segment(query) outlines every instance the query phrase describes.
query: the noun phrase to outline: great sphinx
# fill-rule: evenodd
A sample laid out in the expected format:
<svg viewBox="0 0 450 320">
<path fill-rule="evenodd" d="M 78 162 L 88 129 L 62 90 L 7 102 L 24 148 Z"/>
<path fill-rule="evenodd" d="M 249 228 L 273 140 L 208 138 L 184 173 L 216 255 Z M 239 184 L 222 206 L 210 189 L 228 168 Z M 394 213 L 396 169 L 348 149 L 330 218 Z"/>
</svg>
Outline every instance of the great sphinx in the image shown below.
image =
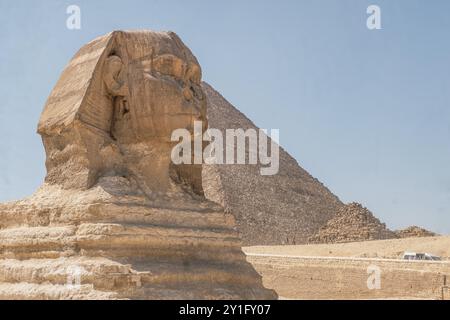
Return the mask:
<svg viewBox="0 0 450 320">
<path fill-rule="evenodd" d="M 175 33 L 146 31 L 116 31 L 96 39 L 81 48 L 68 64 L 46 102 L 37 128 L 45 146 L 47 175 L 43 184 L 33 195 L 25 199 L 0 205 L 0 298 L 45 299 L 221 299 L 276 299 L 276 293 L 263 287 L 261 278 L 245 258 L 233 216 L 225 212 L 222 206 L 206 199 L 203 195 L 201 165 L 173 165 L 169 155 L 174 144 L 169 137 L 176 128 L 192 129 L 194 121 L 200 121 L 207 127 L 206 97 L 201 85 L 201 68 L 196 58 Z"/>
</svg>

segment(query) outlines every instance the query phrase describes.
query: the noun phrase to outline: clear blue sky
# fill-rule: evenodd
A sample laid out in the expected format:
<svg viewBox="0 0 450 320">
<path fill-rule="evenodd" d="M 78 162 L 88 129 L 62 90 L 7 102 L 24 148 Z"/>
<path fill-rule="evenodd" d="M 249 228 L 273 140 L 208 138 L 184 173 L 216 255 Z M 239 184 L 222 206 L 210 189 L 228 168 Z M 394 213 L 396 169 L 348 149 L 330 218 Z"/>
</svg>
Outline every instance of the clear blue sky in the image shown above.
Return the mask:
<svg viewBox="0 0 450 320">
<path fill-rule="evenodd" d="M 280 128 L 280 143 L 314 176 L 320 180 L 345 202 L 358 201 L 365 205 L 393 229 L 413 224 L 420 225 L 441 233 L 450 233 L 450 0 L 370 0 L 222 1 L 50 1 L 14 1 L 0 0 L 0 201 L 15 199 L 31 194 L 41 183 L 45 174 L 43 149 L 40 138 L 35 132 L 38 119 L 46 99 L 65 65 L 81 46 L 95 37 L 116 29 L 150 29 L 175 31 L 193 51 L 202 65 L 205 79 L 258 125 L 263 128 Z M 382 30 L 369 31 L 366 26 L 366 9 L 371 3 L 381 6 Z M 66 25 L 66 7 L 75 3 L 81 7 L 81 30 L 67 30 Z"/>
</svg>

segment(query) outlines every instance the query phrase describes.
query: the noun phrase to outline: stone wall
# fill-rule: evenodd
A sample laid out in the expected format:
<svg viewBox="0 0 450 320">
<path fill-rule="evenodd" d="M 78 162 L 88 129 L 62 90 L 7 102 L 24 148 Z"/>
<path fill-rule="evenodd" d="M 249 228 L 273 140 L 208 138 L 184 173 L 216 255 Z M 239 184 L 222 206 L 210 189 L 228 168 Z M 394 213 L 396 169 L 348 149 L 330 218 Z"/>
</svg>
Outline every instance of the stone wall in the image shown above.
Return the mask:
<svg viewBox="0 0 450 320">
<path fill-rule="evenodd" d="M 445 276 L 450 280 L 450 262 L 408 262 L 400 260 L 388 259 L 343 258 L 319 257 L 301 257 L 249 254 L 247 259 L 263 277 L 263 282 L 266 287 L 275 289 L 281 298 L 290 299 L 442 299 Z M 381 275 L 380 289 L 368 289 L 367 282 L 370 275 L 368 271 L 369 266 L 380 267 Z M 444 298 L 450 299 L 450 290 L 444 289 Z"/>
</svg>

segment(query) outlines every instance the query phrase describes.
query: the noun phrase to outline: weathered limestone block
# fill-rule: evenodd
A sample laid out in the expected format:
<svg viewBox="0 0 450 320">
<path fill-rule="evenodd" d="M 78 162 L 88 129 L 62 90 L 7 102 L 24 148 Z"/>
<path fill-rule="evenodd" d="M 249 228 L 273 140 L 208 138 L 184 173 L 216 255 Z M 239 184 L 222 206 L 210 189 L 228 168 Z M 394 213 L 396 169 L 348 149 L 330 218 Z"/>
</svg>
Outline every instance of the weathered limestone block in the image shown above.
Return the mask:
<svg viewBox="0 0 450 320">
<path fill-rule="evenodd" d="M 47 174 L 45 182 L 36 193 L 25 199 L 0 205 L 0 299 L 216 299 L 276 299 L 274 292 L 263 287 L 260 276 L 246 260 L 232 215 L 225 213 L 222 206 L 205 199 L 201 182 L 201 166 L 173 166 L 169 158 L 173 144 L 170 139 L 173 129 L 186 128 L 192 132 L 194 120 L 202 120 L 206 128 L 206 98 L 201 85 L 201 69 L 195 57 L 173 32 L 132 31 L 128 32 L 117 31 L 96 39 L 83 47 L 68 64 L 50 95 L 40 119 L 38 129 L 45 145 Z"/>
</svg>

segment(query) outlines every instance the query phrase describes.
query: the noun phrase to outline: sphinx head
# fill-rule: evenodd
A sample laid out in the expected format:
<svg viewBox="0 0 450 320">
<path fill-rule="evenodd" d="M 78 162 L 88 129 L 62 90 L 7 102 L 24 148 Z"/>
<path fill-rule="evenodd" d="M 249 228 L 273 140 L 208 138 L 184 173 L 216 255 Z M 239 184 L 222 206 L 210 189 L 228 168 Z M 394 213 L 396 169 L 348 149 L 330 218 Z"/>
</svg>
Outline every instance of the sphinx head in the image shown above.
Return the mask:
<svg viewBox="0 0 450 320">
<path fill-rule="evenodd" d="M 113 175 L 132 176 L 151 189 L 167 189 L 170 162 L 171 136 L 174 129 L 186 128 L 192 132 L 194 121 L 201 121 L 206 128 L 206 99 L 201 87 L 201 68 L 193 54 L 173 32 L 134 31 L 130 32 L 117 31 L 97 39 L 84 46 L 72 59 L 64 71 L 49 98 L 40 119 L 38 132 L 42 135 L 47 155 L 47 182 L 60 184 L 69 188 L 90 188 L 102 175 Z M 199 177 L 191 178 L 197 181 Z"/>
<path fill-rule="evenodd" d="M 196 59 L 189 50 L 174 33 L 163 33 L 133 32 L 131 33 L 121 33 L 116 36 L 117 46 L 109 54 L 105 60 L 103 68 L 103 81 L 113 101 L 114 114 L 112 118 L 111 131 L 112 137 L 124 143 L 157 140 L 161 142 L 169 142 L 171 134 L 175 129 L 182 128 L 193 129 L 193 122 L 197 120 L 205 121 L 206 107 L 206 102 L 204 94 L 201 88 L 201 69 Z"/>
</svg>

